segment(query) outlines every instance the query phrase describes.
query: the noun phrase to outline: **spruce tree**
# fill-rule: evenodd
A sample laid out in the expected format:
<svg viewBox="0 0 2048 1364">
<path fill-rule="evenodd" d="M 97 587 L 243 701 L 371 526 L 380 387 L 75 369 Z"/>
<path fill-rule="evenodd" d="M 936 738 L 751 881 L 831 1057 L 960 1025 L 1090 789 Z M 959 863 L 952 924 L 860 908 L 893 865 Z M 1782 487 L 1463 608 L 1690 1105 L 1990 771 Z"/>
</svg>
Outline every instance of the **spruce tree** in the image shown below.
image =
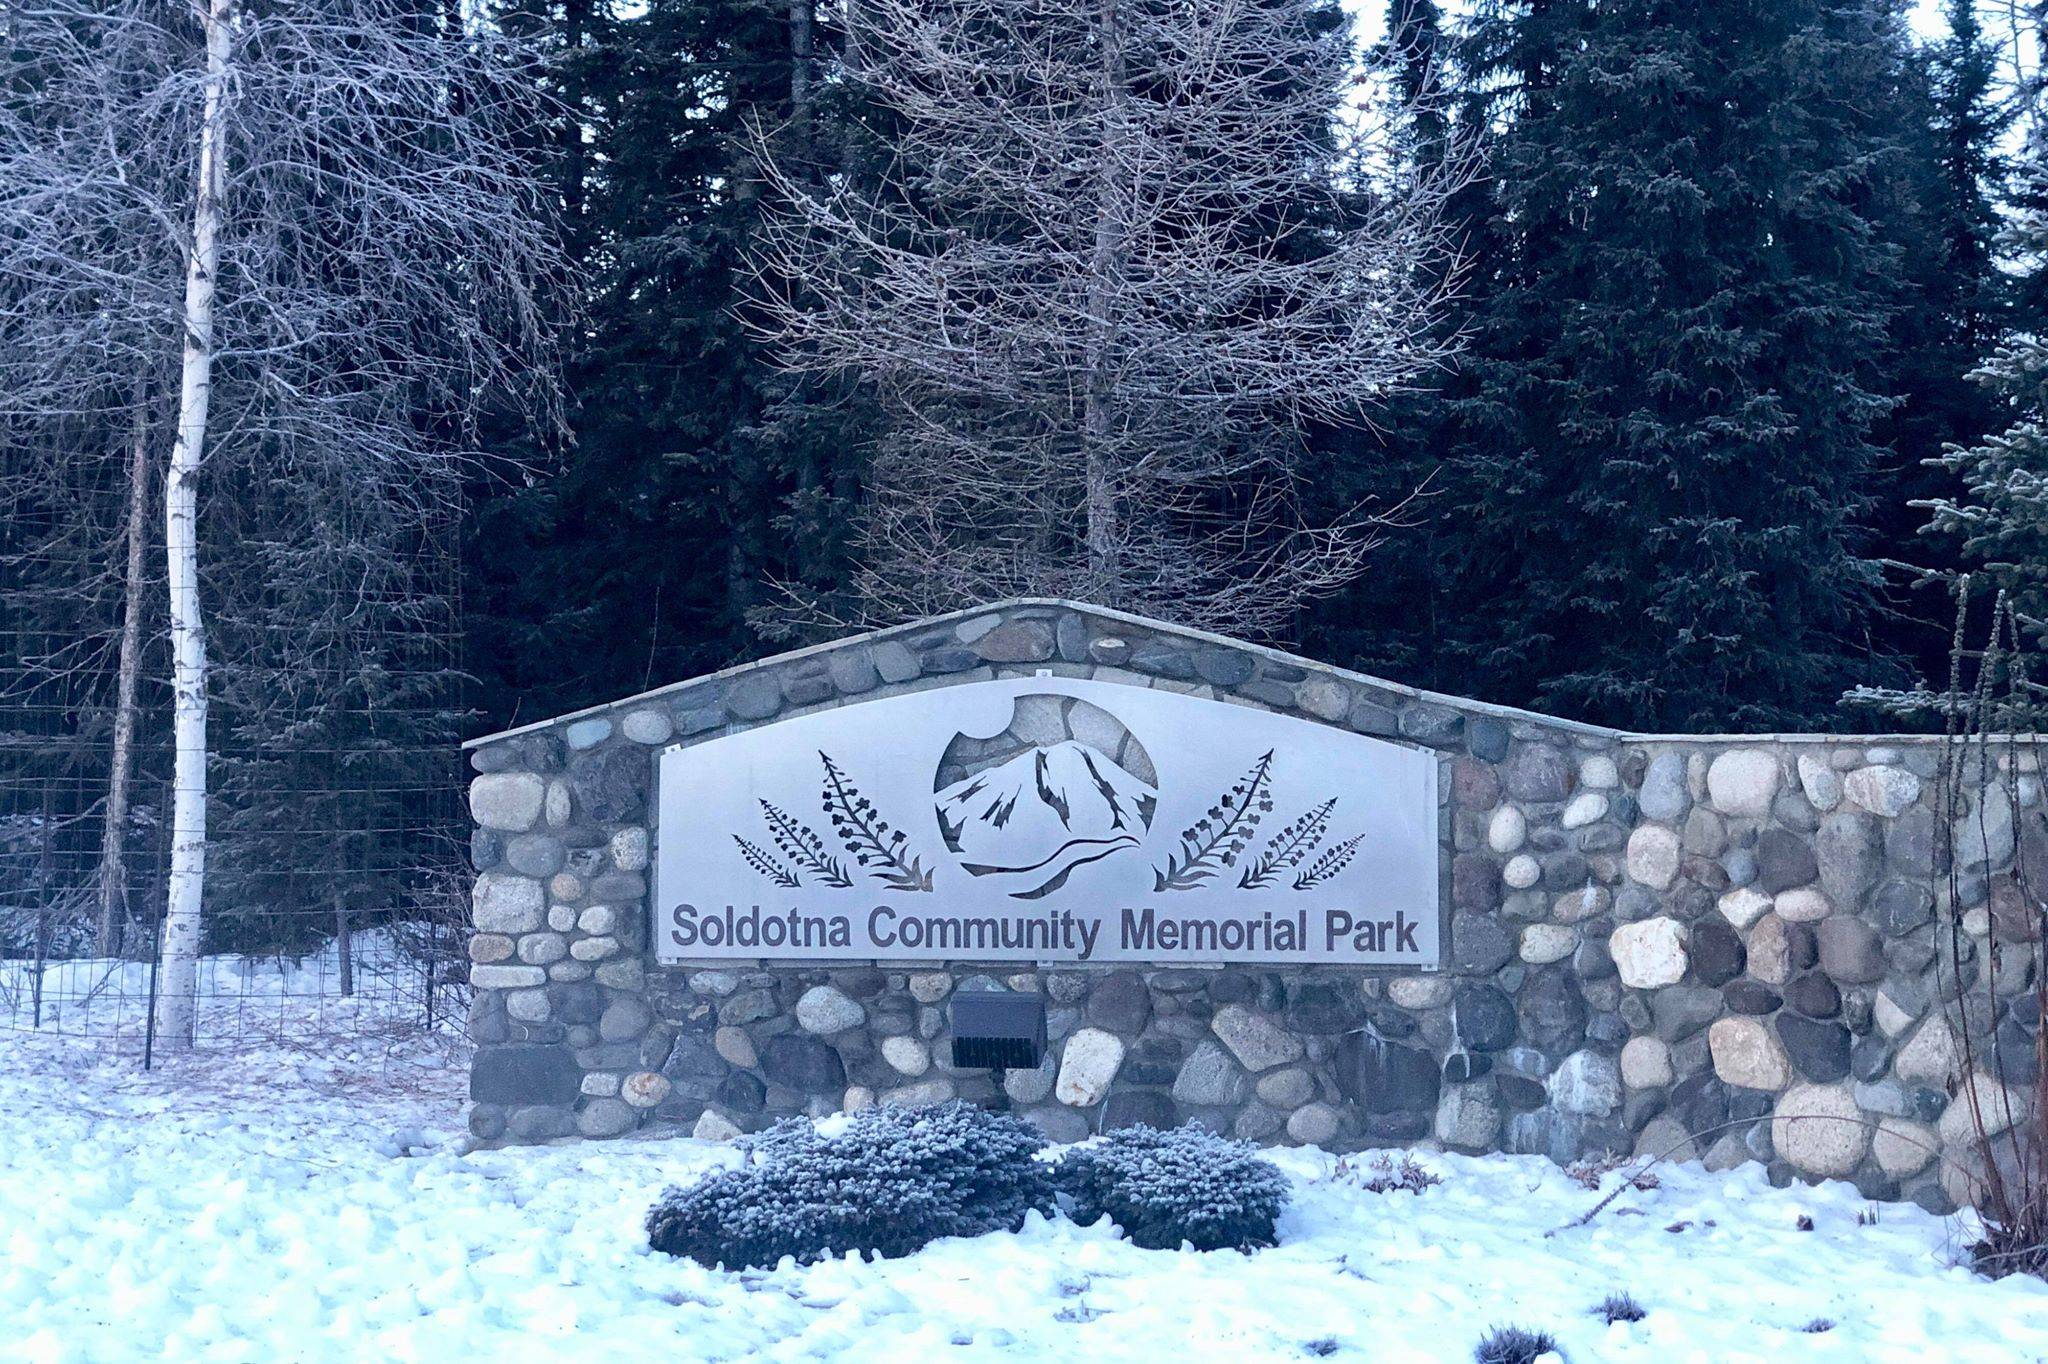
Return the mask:
<svg viewBox="0 0 2048 1364">
<path fill-rule="evenodd" d="M 1793 726 L 1819 721 L 1846 687 L 1887 669 L 1873 638 L 1879 577 L 1860 529 L 1884 455 L 1870 434 L 1894 403 L 1883 365 L 1901 253 L 1886 225 L 1905 203 L 1899 135 L 1865 110 L 1894 104 L 1906 38 L 1890 6 L 1798 0 L 1617 1 L 1533 0 L 1481 9 L 1465 38 L 1465 75 L 1498 125 L 1463 366 L 1423 418 L 1442 493 L 1421 509 L 1434 528 L 1434 682 L 1469 693 L 1638 728 Z"/>
<path fill-rule="evenodd" d="M 1996 398 L 2003 427 L 1974 446 L 1950 448 L 1939 462 L 1961 487 L 1955 496 L 1933 501 L 1930 534 L 1955 546 L 1963 566 L 1977 581 L 2006 592 L 2023 625 L 2039 637 L 2048 635 L 2048 340 L 2040 321 L 2048 315 L 2048 291 L 2044 291 L 2038 262 L 2048 258 L 2048 166 L 2042 134 L 2035 133 L 2018 177 L 2015 215 L 1999 245 L 2015 262 L 2034 270 L 2024 277 L 2016 324 L 1972 374 Z"/>
</svg>

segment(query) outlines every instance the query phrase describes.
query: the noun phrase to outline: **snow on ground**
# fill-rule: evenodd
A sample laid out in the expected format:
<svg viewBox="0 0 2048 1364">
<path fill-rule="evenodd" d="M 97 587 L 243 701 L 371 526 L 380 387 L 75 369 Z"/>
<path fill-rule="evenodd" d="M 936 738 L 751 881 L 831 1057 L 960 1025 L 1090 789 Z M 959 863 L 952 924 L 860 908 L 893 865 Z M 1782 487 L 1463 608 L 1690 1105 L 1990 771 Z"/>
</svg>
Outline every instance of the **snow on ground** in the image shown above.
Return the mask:
<svg viewBox="0 0 2048 1364">
<path fill-rule="evenodd" d="M 694 1141 L 633 1141 L 470 1153 L 461 1138 L 461 1056 L 441 1043 L 372 1030 L 312 1046 L 253 1045 L 147 1073 L 78 1039 L 0 1033 L 0 1357 L 36 1361 L 553 1360 L 648 1352 L 669 1360 L 1285 1360 L 1465 1361 L 1488 1326 L 1510 1323 L 1553 1332 L 1567 1361 L 2048 1360 L 2048 1285 L 2026 1279 L 1985 1283 L 1955 1264 L 1966 1229 L 1913 1208 L 1885 1206 L 1872 1226 L 1849 1185 L 1774 1191 L 1755 1167 L 1724 1175 L 1667 1167 L 1656 1190 L 1625 1194 L 1589 1225 L 1545 1239 L 1596 1200 L 1565 1173 L 1536 1158 L 1422 1157 L 1445 1181 L 1420 1195 L 1367 1193 L 1319 1151 L 1275 1153 L 1297 1187 L 1277 1248 L 1253 1256 L 1138 1251 L 1104 1228 L 1036 1221 L 1019 1235 L 946 1242 L 903 1260 L 728 1275 L 650 1253 L 640 1221 L 659 1189 L 730 1160 L 729 1151 Z M 1636 1324 L 1605 1325 L 1592 1308 L 1615 1290 L 1629 1291 L 1649 1312 Z"/>
</svg>

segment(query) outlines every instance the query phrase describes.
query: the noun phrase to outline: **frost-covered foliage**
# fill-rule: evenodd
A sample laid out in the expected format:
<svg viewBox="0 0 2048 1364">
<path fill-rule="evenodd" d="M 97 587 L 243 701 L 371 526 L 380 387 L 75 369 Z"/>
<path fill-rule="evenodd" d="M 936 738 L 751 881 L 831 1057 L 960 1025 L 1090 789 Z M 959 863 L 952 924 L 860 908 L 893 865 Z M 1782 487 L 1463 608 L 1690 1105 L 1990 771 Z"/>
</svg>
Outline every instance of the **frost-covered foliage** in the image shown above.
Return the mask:
<svg viewBox="0 0 2048 1364">
<path fill-rule="evenodd" d="M 1516 1326 L 1495 1328 L 1475 1347 L 1474 1358 L 1477 1364 L 1529 1364 L 1556 1349 L 1556 1342 L 1548 1332 L 1532 1331 Z"/>
<path fill-rule="evenodd" d="M 1643 1319 L 1646 1312 L 1632 1295 L 1626 1292 L 1610 1293 L 1595 1310 L 1608 1324 L 1636 1322 Z"/>
<path fill-rule="evenodd" d="M 1442 1179 L 1409 1155 L 1403 1155 L 1397 1166 L 1390 1154 L 1381 1153 L 1363 1170 L 1347 1161 L 1340 1162 L 1338 1172 L 1340 1177 L 1357 1177 L 1362 1191 L 1376 1194 L 1403 1190 L 1418 1195 L 1425 1190 L 1442 1183 Z"/>
<path fill-rule="evenodd" d="M 1199 1250 L 1233 1248 L 1246 1251 L 1276 1244 L 1275 1221 L 1288 1202 L 1289 1188 L 1284 1176 L 1249 1146 L 1191 1126 L 1162 1131 L 1136 1126 L 1109 1134 L 1100 1143 L 1070 1151 L 1057 1165 L 1061 1191 L 1072 1197 L 1074 1220 L 1087 1225 L 1106 1215 L 1139 1247 L 1174 1250 L 1186 1242 Z"/>
<path fill-rule="evenodd" d="M 855 1250 L 891 1257 L 909 1254 L 940 1238 L 1017 1230 L 1030 1209 L 1049 1214 L 1056 1208 L 1051 1168 L 1033 1158 L 1045 1139 L 1022 1120 L 955 1102 L 914 1107 L 886 1106 L 865 1110 L 823 1131 L 804 1118 L 785 1120 L 748 1142 L 748 1162 L 688 1188 L 668 1190 L 649 1213 L 647 1227 L 652 1248 L 709 1266 L 768 1267 L 787 1256 L 804 1263 Z"/>
</svg>

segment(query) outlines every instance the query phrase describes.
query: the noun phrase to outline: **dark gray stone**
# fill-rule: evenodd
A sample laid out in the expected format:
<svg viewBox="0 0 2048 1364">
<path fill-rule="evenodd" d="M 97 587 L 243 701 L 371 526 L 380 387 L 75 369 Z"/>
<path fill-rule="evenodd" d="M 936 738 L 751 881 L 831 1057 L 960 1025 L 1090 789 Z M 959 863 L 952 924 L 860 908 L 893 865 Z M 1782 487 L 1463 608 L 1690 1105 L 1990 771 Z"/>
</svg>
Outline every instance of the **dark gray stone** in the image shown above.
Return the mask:
<svg viewBox="0 0 2048 1364">
<path fill-rule="evenodd" d="M 1815 1083 L 1833 1083 L 1847 1077 L 1850 1072 L 1851 1039 L 1847 1029 L 1838 1022 L 1812 1020 L 1790 1012 L 1780 1012 L 1774 1022 L 1776 1031 L 1795 1067 L 1804 1078 Z"/>
<path fill-rule="evenodd" d="M 1465 737 L 1468 752 L 1475 758 L 1488 763 L 1498 763 L 1507 755 L 1510 739 L 1510 728 L 1504 721 L 1488 716 L 1472 716 L 1467 718 Z"/>
<path fill-rule="evenodd" d="M 1495 919 L 1477 914 L 1461 913 L 1454 916 L 1451 928 L 1451 964 L 1456 972 L 1471 975 L 1490 975 L 1505 965 L 1514 956 L 1514 946 L 1506 930 Z"/>
<path fill-rule="evenodd" d="M 789 1034 L 772 1038 L 760 1049 L 761 1071 L 771 1082 L 805 1094 L 831 1095 L 844 1088 L 845 1074 L 842 1058 L 831 1046 L 815 1038 L 797 1034 Z"/>
<path fill-rule="evenodd" d="M 868 650 L 860 647 L 847 647 L 833 652 L 826 661 L 827 674 L 835 688 L 843 694 L 859 694 L 871 690 L 879 684 L 879 673 Z"/>
<path fill-rule="evenodd" d="M 1841 1012 L 1842 999 L 1838 987 L 1824 972 L 1808 971 L 1796 977 L 1787 984 L 1784 991 L 1784 1001 L 1789 1007 L 1810 1018 L 1823 1019 L 1835 1017 Z"/>
<path fill-rule="evenodd" d="M 1934 911 L 1933 894 L 1927 883 L 1895 878 L 1881 883 L 1872 899 L 1872 912 L 1887 932 L 1896 935 L 1903 935 L 1932 920 Z"/>
<path fill-rule="evenodd" d="M 1127 665 L 1137 671 L 1179 680 L 1191 680 L 1196 676 L 1194 663 L 1183 650 L 1166 645 L 1152 644 L 1132 650 Z"/>
<path fill-rule="evenodd" d="M 933 674 L 950 674 L 968 671 L 980 665 L 981 659 L 972 649 L 959 647 L 943 647 L 928 651 L 921 655 L 923 671 Z"/>
<path fill-rule="evenodd" d="M 1859 1081 L 1871 1082 L 1880 1079 L 1888 1070 L 1891 1064 L 1894 1050 L 1888 1039 L 1876 1034 L 1872 1034 L 1857 1039 L 1852 1047 L 1850 1060 L 1851 1072 Z"/>
<path fill-rule="evenodd" d="M 1346 719 L 1347 726 L 1358 732 L 1378 736 L 1392 736 L 1399 733 L 1399 716 L 1390 707 L 1362 697 L 1355 699 Z"/>
<path fill-rule="evenodd" d="M 1935 874 L 1936 837 L 1934 815 L 1927 809 L 1916 805 L 1889 822 L 1884 839 L 1885 859 L 1894 872 L 1910 880 L 1924 881 Z"/>
<path fill-rule="evenodd" d="M 1882 837 L 1878 821 L 1874 817 L 1840 811 L 1825 818 L 1815 840 L 1820 881 L 1831 902 L 1840 910 L 1855 910 L 1876 879 L 1883 859 Z"/>
<path fill-rule="evenodd" d="M 1786 829 L 1770 828 L 1760 834 L 1755 848 L 1756 884 L 1764 892 L 1772 894 L 1810 884 L 1818 876 L 1819 866 L 1815 853 L 1807 839 Z"/>
<path fill-rule="evenodd" d="M 1273 708 L 1284 710 L 1294 709 L 1295 697 L 1292 688 L 1280 683 L 1264 679 L 1255 679 L 1238 685 L 1235 690 L 1241 695 L 1258 701 Z"/>
<path fill-rule="evenodd" d="M 1434 1110 L 1440 1090 L 1440 1069 L 1433 1055 L 1420 1048 L 1389 1042 L 1369 1030 L 1346 1035 L 1339 1044 L 1336 1065 L 1337 1084 L 1342 1092 L 1369 1115 Z"/>
<path fill-rule="evenodd" d="M 526 1142 L 548 1141 L 573 1135 L 577 1129 L 574 1111 L 567 1107 L 532 1106 L 513 1109 L 507 1118 L 507 1135 L 513 1139 Z"/>
<path fill-rule="evenodd" d="M 1534 974 L 1521 993 L 1519 1008 L 1522 1040 L 1534 1047 L 1556 1055 L 1576 1050 L 1583 1037 L 1590 1011 L 1577 982 L 1568 969 L 1552 968 Z"/>
<path fill-rule="evenodd" d="M 1573 955 L 1572 962 L 1573 972 L 1583 980 L 1590 981 L 1607 979 L 1616 973 L 1606 938 L 1589 938 L 1581 943 Z"/>
<path fill-rule="evenodd" d="M 1747 978 L 1729 983 L 1722 993 L 1729 1011 L 1739 1015 L 1762 1016 L 1776 1011 L 1782 1003 L 1781 997 L 1759 982 Z"/>
<path fill-rule="evenodd" d="M 1251 679 L 1253 675 L 1254 663 L 1250 655 L 1237 650 L 1217 648 L 1201 648 L 1194 653 L 1192 661 L 1196 673 L 1203 681 L 1215 686 L 1234 687 Z"/>
<path fill-rule="evenodd" d="M 1746 950 L 1740 937 L 1729 924 L 1712 920 L 1704 920 L 1695 924 L 1691 930 L 1688 947 L 1692 971 L 1697 981 L 1704 986 L 1720 986 L 1740 975 L 1746 964 Z"/>
<path fill-rule="evenodd" d="M 1494 1052 L 1512 1045 L 1516 1038 L 1517 1017 L 1514 1005 L 1505 993 L 1492 984 L 1475 982 L 1459 987 L 1454 1000 L 1452 1012 L 1454 1035 L 1462 1046 L 1476 1052 Z"/>
<path fill-rule="evenodd" d="M 489 870 L 499 864 L 503 857 L 505 842 L 504 835 L 496 831 L 480 828 L 473 829 L 471 839 L 471 861 L 473 869 L 480 872 Z"/>
<path fill-rule="evenodd" d="M 1399 719 L 1399 732 L 1404 736 L 1424 744 L 1441 745 L 1453 742 L 1460 736 L 1465 722 L 1464 715 L 1447 707 L 1420 701 L 1412 702 L 1402 709 Z"/>
<path fill-rule="evenodd" d="M 815 705 L 833 697 L 837 690 L 831 678 L 825 671 L 805 674 L 791 674 L 784 678 L 783 689 L 788 701 L 795 706 Z"/>
<path fill-rule="evenodd" d="M 1088 658 L 1088 624 L 1079 616 L 1069 613 L 1060 615 L 1055 624 L 1055 648 L 1058 656 L 1063 660 L 1071 662 L 1085 662 Z"/>
<path fill-rule="evenodd" d="M 1546 744 L 1522 744 L 1514 753 L 1507 765 L 1504 782 L 1508 794 L 1518 800 L 1538 802 L 1562 801 L 1569 793 L 1572 782 L 1572 771 L 1567 757 L 1558 749 Z"/>
<path fill-rule="evenodd" d="M 1087 1020 L 1093 1026 L 1114 1032 L 1133 1035 L 1142 1032 L 1152 1013 L 1150 993 L 1138 972 L 1120 970 L 1108 974 L 1097 980 L 1088 998 L 1086 1009 Z"/>
<path fill-rule="evenodd" d="M 1365 1019 L 1365 1003 L 1353 981 L 1305 980 L 1296 982 L 1290 987 L 1282 1019 L 1289 1031 L 1302 1034 L 1326 1034 L 1343 1032 L 1360 1025 Z"/>
<path fill-rule="evenodd" d="M 1995 1032 L 1989 1058 L 1992 1071 L 2007 1085 L 2032 1086 L 2038 1072 L 2034 1035 L 2016 1019 L 2008 1018 Z"/>
<path fill-rule="evenodd" d="M 1135 1088 L 1114 1091 L 1108 1096 L 1101 1109 L 1100 1130 L 1107 1132 L 1135 1126 L 1169 1129 L 1177 1125 L 1175 1107 L 1169 1095 L 1161 1091 Z"/>
<path fill-rule="evenodd" d="M 1701 1030 L 1721 1014 L 1723 1000 L 1722 992 L 1710 988 L 1674 985 L 1657 990 L 1652 997 L 1651 1007 L 1658 1035 L 1667 1042 L 1676 1042 Z"/>
<path fill-rule="evenodd" d="M 766 1101 L 766 1087 L 760 1077 L 750 1072 L 736 1070 L 727 1075 L 712 1094 L 712 1101 L 735 1115 L 753 1115 L 763 1111 Z"/>
<path fill-rule="evenodd" d="M 1044 661 L 1051 658 L 1056 647 L 1052 627 L 1045 622 L 1034 620 L 1007 621 L 973 642 L 974 651 L 984 660 L 995 663 L 1020 663 Z"/>
<path fill-rule="evenodd" d="M 726 715 L 722 704 L 684 706 L 679 704 L 672 713 L 677 737 L 691 737 L 717 728 L 725 723 Z"/>
<path fill-rule="evenodd" d="M 781 709 L 784 701 L 783 688 L 771 671 L 755 671 L 732 681 L 725 698 L 725 708 L 736 718 L 744 720 L 761 720 L 771 717 Z"/>
<path fill-rule="evenodd" d="M 1886 969 L 1881 942 L 1875 930 L 1861 920 L 1845 915 L 1838 914 L 1821 921 L 1815 933 L 1821 967 L 1838 981 L 1846 983 L 1867 983 L 1882 979 Z"/>
<path fill-rule="evenodd" d="M 577 1097 L 582 1076 L 573 1052 L 565 1046 L 507 1044 L 479 1049 L 472 1063 L 470 1077 L 470 1098 L 477 1102 L 511 1106 L 572 1104 Z"/>
<path fill-rule="evenodd" d="M 1457 1051 L 1447 1056 L 1442 1067 L 1442 1078 L 1447 1083 L 1465 1083 L 1482 1078 L 1492 1070 L 1492 1057 L 1465 1051 Z"/>
<path fill-rule="evenodd" d="M 639 819 L 645 811 L 645 799 L 651 775 L 652 760 L 647 751 L 639 746 L 616 746 L 583 755 L 569 777 L 570 788 L 580 810 L 590 819 L 608 823 L 630 822 Z"/>
</svg>

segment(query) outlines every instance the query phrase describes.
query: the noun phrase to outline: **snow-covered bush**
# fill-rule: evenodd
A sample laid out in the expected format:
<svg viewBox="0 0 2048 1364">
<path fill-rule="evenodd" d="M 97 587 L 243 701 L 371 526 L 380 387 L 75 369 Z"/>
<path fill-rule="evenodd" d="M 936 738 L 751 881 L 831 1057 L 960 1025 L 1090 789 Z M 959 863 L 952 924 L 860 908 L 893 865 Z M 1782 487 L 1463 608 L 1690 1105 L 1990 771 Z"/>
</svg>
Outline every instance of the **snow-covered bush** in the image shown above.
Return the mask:
<svg viewBox="0 0 2048 1364">
<path fill-rule="evenodd" d="M 647 1228 L 652 1248 L 709 1266 L 771 1267 L 787 1256 L 806 1263 L 855 1250 L 886 1256 L 906 1256 L 938 1238 L 1017 1230 L 1029 1210 L 1050 1214 L 1056 1207 L 1051 1168 L 1033 1158 L 1045 1139 L 1020 1119 L 957 1103 L 867 1109 L 820 1130 L 806 1119 L 786 1119 L 747 1143 L 747 1163 L 684 1189 L 669 1189 L 648 1214 Z"/>
<path fill-rule="evenodd" d="M 1088 1225 L 1106 1214 L 1136 1246 L 1170 1250 L 1187 1243 L 1199 1250 L 1233 1248 L 1246 1251 L 1276 1244 L 1275 1221 L 1289 1199 L 1287 1179 L 1248 1145 L 1191 1126 L 1164 1131 L 1135 1126 L 1108 1134 L 1101 1142 L 1066 1153 L 1057 1166 L 1061 1192 L 1072 1197 L 1074 1220 Z"/>
</svg>

